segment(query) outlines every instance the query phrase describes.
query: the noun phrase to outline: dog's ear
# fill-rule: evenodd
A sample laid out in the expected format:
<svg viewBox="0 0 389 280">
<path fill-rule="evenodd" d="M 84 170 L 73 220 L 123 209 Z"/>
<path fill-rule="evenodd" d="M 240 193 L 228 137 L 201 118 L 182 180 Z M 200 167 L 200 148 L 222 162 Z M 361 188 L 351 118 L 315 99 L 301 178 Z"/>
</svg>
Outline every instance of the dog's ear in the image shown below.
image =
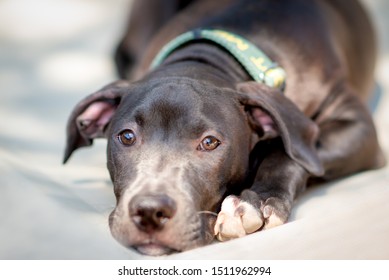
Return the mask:
<svg viewBox="0 0 389 280">
<path fill-rule="evenodd" d="M 260 139 L 269 139 L 280 136 L 283 142 L 286 153 L 295 161 L 303 167 L 310 173 L 317 176 L 323 175 L 324 171 L 315 149 L 315 145 L 319 132 L 317 125 L 307 117 L 288 99 L 278 90 L 256 82 L 245 82 L 237 85 L 239 100 L 245 107 L 251 127 L 256 131 Z"/>
<path fill-rule="evenodd" d="M 129 83 L 125 81 L 117 81 L 86 97 L 77 104 L 73 110 L 68 120 L 67 127 L 67 140 L 63 163 L 66 163 L 69 158 L 74 151 L 79 148 L 92 145 L 94 138 L 100 138 L 104 137 L 104 132 L 121 100 L 123 94 L 129 91 L 125 89 L 129 87 Z"/>
</svg>

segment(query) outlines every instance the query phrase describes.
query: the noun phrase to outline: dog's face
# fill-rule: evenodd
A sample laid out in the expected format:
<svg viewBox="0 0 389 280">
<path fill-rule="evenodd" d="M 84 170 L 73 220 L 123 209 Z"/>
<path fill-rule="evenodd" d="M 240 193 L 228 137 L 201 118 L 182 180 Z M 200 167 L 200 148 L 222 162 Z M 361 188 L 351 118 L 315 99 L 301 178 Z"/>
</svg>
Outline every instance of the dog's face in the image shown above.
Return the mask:
<svg viewBox="0 0 389 280">
<path fill-rule="evenodd" d="M 132 247 L 145 254 L 152 255 L 159 255 L 186 250 L 206 244 L 213 240 L 213 226 L 220 203 L 225 196 L 240 187 L 248 174 L 250 152 L 258 139 L 277 137 L 279 133 L 287 143 L 301 141 L 301 134 L 295 135 L 280 127 L 283 117 L 271 103 L 265 100 L 259 100 L 227 88 L 219 88 L 206 83 L 190 79 L 162 79 L 150 80 L 131 85 L 120 83 L 109 86 L 85 99 L 77 105 L 68 123 L 68 142 L 65 161 L 76 148 L 92 144 L 93 138 L 105 136 L 108 140 L 107 159 L 117 203 L 109 219 L 110 228 L 113 235 L 119 242 L 128 247 Z M 309 151 L 295 154 L 289 154 L 307 168 L 315 168 L 309 161 Z M 309 136 L 304 128 L 305 141 L 308 151 L 313 135 Z M 309 127 L 309 123 L 303 123 L 302 126 Z"/>
<path fill-rule="evenodd" d="M 189 81 L 166 80 L 152 85 L 144 84 L 131 93 L 124 96 L 112 120 L 107 132 L 108 142 L 108 166 L 114 186 L 117 205 L 110 218 L 111 231 L 115 238 L 125 245 L 134 247 L 143 253 L 154 255 L 189 249 L 209 242 L 213 239 L 212 222 L 221 199 L 230 185 L 240 182 L 245 176 L 248 162 L 250 130 L 245 120 L 242 107 L 219 89 L 214 89 Z"/>
</svg>

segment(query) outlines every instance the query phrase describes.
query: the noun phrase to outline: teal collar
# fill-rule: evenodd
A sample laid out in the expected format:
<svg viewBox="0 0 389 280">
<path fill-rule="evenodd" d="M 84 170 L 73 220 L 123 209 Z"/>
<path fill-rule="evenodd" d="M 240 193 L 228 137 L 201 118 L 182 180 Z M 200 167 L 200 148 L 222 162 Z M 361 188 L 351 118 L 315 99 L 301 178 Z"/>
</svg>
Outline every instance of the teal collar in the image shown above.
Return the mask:
<svg viewBox="0 0 389 280">
<path fill-rule="evenodd" d="M 283 90 L 285 86 L 286 73 L 283 68 L 280 67 L 268 57 L 257 47 L 247 40 L 235 34 L 221 30 L 213 29 L 199 29 L 197 30 L 187 32 L 175 38 L 162 48 L 153 61 L 151 65 L 152 69 L 161 64 L 174 50 L 191 41 L 200 40 L 209 40 L 223 47 L 235 57 L 254 80 L 258 82 L 263 83 L 271 87 Z"/>
</svg>

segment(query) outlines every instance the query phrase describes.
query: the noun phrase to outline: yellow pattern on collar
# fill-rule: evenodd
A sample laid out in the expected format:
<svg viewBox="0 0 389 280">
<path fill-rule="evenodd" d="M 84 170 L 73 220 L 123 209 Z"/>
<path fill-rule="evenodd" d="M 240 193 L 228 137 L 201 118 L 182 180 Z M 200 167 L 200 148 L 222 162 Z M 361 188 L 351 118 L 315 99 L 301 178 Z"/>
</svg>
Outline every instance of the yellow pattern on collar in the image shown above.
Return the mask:
<svg viewBox="0 0 389 280">
<path fill-rule="evenodd" d="M 201 40 L 209 40 L 224 48 L 234 56 L 255 81 L 263 83 L 271 87 L 283 90 L 285 86 L 286 74 L 283 68 L 280 67 L 267 56 L 260 49 L 244 38 L 238 35 L 223 30 L 213 29 L 196 29 L 182 34 L 174 39 L 164 46 L 154 59 L 151 65 L 152 69 L 159 65 L 176 49 L 192 41 Z"/>
</svg>

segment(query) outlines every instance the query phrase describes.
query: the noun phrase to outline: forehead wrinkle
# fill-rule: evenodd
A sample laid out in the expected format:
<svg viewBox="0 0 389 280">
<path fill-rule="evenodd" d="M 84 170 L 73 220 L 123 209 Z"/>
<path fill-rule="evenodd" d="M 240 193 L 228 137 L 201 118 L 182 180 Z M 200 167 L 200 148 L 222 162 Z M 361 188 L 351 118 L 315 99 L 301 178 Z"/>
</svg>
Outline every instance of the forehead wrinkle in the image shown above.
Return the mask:
<svg viewBox="0 0 389 280">
<path fill-rule="evenodd" d="M 198 134 L 200 134 L 210 126 L 201 112 L 201 104 L 193 97 L 184 96 L 178 100 L 172 100 L 172 98 L 161 96 L 162 97 L 150 101 L 146 106 L 142 106 L 136 115 L 137 123 L 142 125 L 150 133 L 156 133 L 162 136 L 166 139 L 172 136 L 187 138 L 192 138 L 199 137 Z"/>
</svg>

